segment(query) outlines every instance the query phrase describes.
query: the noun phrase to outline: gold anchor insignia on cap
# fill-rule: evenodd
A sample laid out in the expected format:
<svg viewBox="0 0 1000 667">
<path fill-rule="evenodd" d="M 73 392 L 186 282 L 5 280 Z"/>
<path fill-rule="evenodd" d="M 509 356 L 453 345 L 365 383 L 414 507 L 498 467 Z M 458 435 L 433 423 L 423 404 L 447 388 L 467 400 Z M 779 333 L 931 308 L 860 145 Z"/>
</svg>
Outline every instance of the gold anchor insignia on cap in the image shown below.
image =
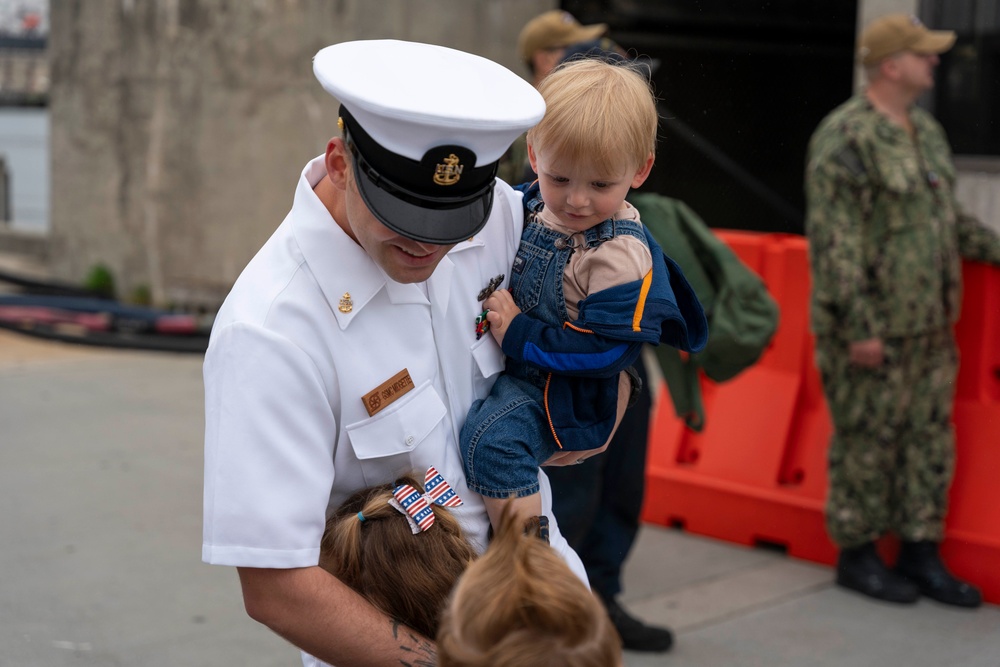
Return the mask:
<svg viewBox="0 0 1000 667">
<path fill-rule="evenodd" d="M 350 313 L 353 308 L 353 302 L 350 293 L 346 291 L 339 301 L 338 310 L 343 313 Z"/>
<path fill-rule="evenodd" d="M 460 179 L 464 166 L 460 164 L 460 158 L 453 153 L 443 159 L 443 164 L 437 164 L 433 178 L 434 182 L 439 185 L 448 186 L 457 183 Z"/>
</svg>

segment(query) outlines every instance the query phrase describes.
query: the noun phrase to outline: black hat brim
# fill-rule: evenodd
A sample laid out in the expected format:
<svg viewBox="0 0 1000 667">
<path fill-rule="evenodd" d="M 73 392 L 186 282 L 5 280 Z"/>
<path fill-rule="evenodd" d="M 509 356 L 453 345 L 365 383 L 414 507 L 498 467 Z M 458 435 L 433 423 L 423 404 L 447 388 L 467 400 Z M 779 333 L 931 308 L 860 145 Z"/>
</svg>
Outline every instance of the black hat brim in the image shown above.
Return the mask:
<svg viewBox="0 0 1000 667">
<path fill-rule="evenodd" d="M 347 141 L 352 154 L 353 171 L 360 195 L 371 213 L 385 226 L 403 236 L 420 242 L 441 245 L 453 244 L 470 239 L 484 227 L 492 209 L 494 185 L 493 180 L 472 196 L 457 197 L 452 199 L 422 197 L 390 182 L 369 166 L 352 141 L 348 132 Z"/>
<path fill-rule="evenodd" d="M 492 208 L 493 198 L 493 187 L 489 188 L 483 195 L 471 201 L 452 208 L 429 208 L 405 201 L 376 184 L 360 170 L 355 159 L 354 173 L 361 197 L 373 215 L 388 228 L 403 236 L 420 242 L 441 245 L 452 244 L 467 240 L 476 234 L 485 226 Z"/>
</svg>

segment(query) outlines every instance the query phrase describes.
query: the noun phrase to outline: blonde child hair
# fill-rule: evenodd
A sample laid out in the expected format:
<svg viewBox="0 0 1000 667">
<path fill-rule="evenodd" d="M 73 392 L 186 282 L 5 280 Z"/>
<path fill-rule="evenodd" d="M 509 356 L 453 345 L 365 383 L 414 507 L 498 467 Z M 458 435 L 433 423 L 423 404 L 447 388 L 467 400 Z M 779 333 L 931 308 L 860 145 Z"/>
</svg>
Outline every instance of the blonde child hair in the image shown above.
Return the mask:
<svg viewBox="0 0 1000 667">
<path fill-rule="evenodd" d="M 536 150 L 541 149 L 559 154 L 565 161 L 596 165 L 608 165 L 609 174 L 619 169 L 643 164 L 649 156 L 655 155 L 658 116 L 655 97 L 648 81 L 635 67 L 625 63 L 612 63 L 595 57 L 565 62 L 542 81 L 538 88 L 546 103 L 544 118 L 527 133 L 527 143 Z"/>
<path fill-rule="evenodd" d="M 484 555 L 471 565 L 460 579 L 443 616 L 437 638 L 439 667 L 615 667 L 623 664 L 620 640 L 603 606 L 549 544 L 533 534 L 526 534 L 523 524 L 507 506 L 502 514 L 499 528 Z"/>
<path fill-rule="evenodd" d="M 436 636 L 441 615 L 453 586 L 477 554 L 465 537 L 458 521 L 447 508 L 431 505 L 436 521 L 426 530 L 414 534 L 406 517 L 389 503 L 396 485 L 408 484 L 419 491 L 423 488 L 412 476 L 405 476 L 394 483 L 375 486 L 360 490 L 347 499 L 328 521 L 322 540 L 319 565 L 356 591 L 384 613 L 429 638 Z"/>
</svg>

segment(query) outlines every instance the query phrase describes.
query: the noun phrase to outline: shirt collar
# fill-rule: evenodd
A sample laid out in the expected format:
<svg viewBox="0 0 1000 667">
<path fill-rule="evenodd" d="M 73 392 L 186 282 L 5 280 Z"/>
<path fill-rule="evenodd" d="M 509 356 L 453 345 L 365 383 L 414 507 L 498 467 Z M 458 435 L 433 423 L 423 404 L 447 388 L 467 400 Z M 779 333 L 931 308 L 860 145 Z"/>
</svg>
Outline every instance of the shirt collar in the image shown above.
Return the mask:
<svg viewBox="0 0 1000 667">
<path fill-rule="evenodd" d="M 427 291 L 415 284 L 403 284 L 389 279 L 362 247 L 353 240 L 337 223 L 312 189 L 327 174 L 323 155 L 308 162 L 299 179 L 294 198 L 292 220 L 295 238 L 304 258 L 324 295 L 341 328 L 345 329 L 359 312 L 384 288 L 390 302 L 394 304 L 429 304 L 428 295 L 446 309 L 450 292 L 448 288 L 454 266 L 448 255 L 444 257 L 427 283 Z M 482 245 L 481 239 L 474 238 L 456 245 L 452 252 Z"/>
</svg>

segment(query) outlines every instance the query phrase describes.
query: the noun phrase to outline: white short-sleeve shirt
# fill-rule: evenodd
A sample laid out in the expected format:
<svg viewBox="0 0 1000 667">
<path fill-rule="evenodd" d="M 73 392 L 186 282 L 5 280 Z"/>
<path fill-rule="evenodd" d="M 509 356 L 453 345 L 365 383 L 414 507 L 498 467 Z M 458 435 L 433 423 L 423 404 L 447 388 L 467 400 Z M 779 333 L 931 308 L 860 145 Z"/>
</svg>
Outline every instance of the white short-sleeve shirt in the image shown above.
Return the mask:
<svg viewBox="0 0 1000 667">
<path fill-rule="evenodd" d="M 507 285 L 523 222 L 520 194 L 498 181 L 490 220 L 478 235 L 453 247 L 424 285 L 395 283 L 389 279 L 338 225 L 312 190 L 326 173 L 322 156 L 311 161 L 301 174 L 290 213 L 244 270 L 217 315 L 204 365 L 206 412 L 203 560 L 214 564 L 263 568 L 290 568 L 316 566 L 327 515 L 358 488 L 388 482 L 407 472 L 422 477 L 429 465 L 437 468 L 465 502 L 453 510 L 477 548 L 484 549 L 489 522 L 482 499 L 466 487 L 457 438 L 473 400 L 485 397 L 503 366 L 503 354 L 490 334 L 476 341 L 475 320 L 482 306 L 477 294 L 501 273 Z M 361 398 L 405 369 L 414 387 L 371 417 Z M 585 582 L 584 569 L 553 523 L 550 541 Z M 546 477 L 541 473 L 543 512 L 551 517 L 551 496 Z"/>
</svg>

